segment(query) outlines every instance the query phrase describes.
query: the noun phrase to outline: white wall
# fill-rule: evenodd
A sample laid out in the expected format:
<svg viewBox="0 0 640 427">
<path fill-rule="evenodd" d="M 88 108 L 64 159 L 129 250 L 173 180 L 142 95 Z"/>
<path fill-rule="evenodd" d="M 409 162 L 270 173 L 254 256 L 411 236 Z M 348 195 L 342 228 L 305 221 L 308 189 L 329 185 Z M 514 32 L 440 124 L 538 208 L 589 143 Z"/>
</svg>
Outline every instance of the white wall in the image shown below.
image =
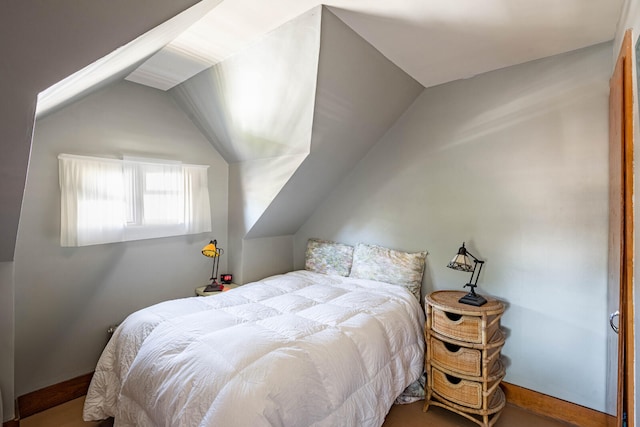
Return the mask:
<svg viewBox="0 0 640 427">
<path fill-rule="evenodd" d="M 0 422 L 13 418 L 14 363 L 14 293 L 13 278 L 14 262 L 0 262 L 0 295 L 3 295 L 0 299 L 0 392 L 2 395 L 0 402 Z"/>
<path fill-rule="evenodd" d="M 293 270 L 292 262 L 293 256 L 293 236 L 280 236 L 276 237 L 272 237 L 249 239 L 245 239 L 242 241 L 244 258 L 251 261 L 250 268 L 243 271 L 242 283 L 246 283 L 262 279 L 277 274 L 285 273 Z"/>
<path fill-rule="evenodd" d="M 193 296 L 195 288 L 206 284 L 210 276 L 211 260 L 200 254 L 200 249 L 214 237 L 224 249 L 227 245 L 228 191 L 228 165 L 166 93 L 123 81 L 106 88 L 36 122 L 15 256 L 15 326 L 16 330 L 15 367 L 16 396 L 93 371 L 106 340 L 107 326 L 121 321 L 134 310 L 168 299 Z M 209 165 L 209 182 L 212 213 L 212 233 L 74 248 L 59 247 L 60 210 L 57 155 L 60 153 L 115 157 L 126 155 L 174 159 L 188 163 Z M 226 257 L 219 262 L 222 270 L 226 270 Z"/>
<path fill-rule="evenodd" d="M 508 307 L 502 322 L 509 335 L 503 353 L 508 364 L 506 381 L 601 411 L 605 410 L 606 350 L 607 207 L 608 81 L 610 74 L 611 44 L 606 44 L 509 68 L 427 89 L 295 235 L 295 268 L 303 268 L 304 247 L 309 237 L 327 238 L 350 243 L 367 242 L 410 251 L 428 250 L 423 293 L 444 289 L 461 289 L 468 276 L 444 267 L 464 240 L 473 254 L 486 261 L 479 283 L 479 292 L 503 299 Z"/>
<path fill-rule="evenodd" d="M 636 0 L 625 0 L 622 6 L 621 14 L 615 36 L 612 57 L 614 64 L 618 56 L 624 35 L 627 29 L 631 29 L 633 31 L 633 35 L 632 39 L 635 44 L 637 37 L 638 29 L 640 29 L 640 1 Z"/>
</svg>

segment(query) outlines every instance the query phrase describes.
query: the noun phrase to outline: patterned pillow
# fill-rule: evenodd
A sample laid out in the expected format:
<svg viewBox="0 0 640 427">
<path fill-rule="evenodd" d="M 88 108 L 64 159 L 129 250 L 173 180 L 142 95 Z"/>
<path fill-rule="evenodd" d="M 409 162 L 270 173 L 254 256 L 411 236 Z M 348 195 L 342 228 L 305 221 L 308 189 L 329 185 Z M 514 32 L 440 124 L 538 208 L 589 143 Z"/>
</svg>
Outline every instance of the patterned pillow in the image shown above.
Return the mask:
<svg viewBox="0 0 640 427">
<path fill-rule="evenodd" d="M 326 274 L 332 274 L 344 276 L 349 276 L 352 264 L 354 247 L 349 245 L 344 244 L 331 241 L 316 239 L 308 239 L 307 248 L 305 254 L 305 269 L 314 272 Z"/>
<path fill-rule="evenodd" d="M 374 245 L 369 245 L 358 243 L 354 251 L 353 262 L 350 277 L 365 279 L 375 280 L 407 287 L 419 301 L 422 280 L 425 264 L 426 252 L 407 253 Z"/>
</svg>

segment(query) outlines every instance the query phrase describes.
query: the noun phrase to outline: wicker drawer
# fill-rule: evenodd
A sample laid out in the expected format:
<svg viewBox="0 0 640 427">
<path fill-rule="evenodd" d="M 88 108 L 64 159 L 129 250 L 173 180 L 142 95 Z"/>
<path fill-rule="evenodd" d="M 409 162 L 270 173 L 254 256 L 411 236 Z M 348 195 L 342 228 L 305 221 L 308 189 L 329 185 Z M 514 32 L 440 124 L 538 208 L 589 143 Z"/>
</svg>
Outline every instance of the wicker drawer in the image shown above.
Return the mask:
<svg viewBox="0 0 640 427">
<path fill-rule="evenodd" d="M 458 378 L 444 373 L 436 368 L 432 368 L 432 372 L 431 383 L 433 391 L 442 397 L 453 403 L 467 407 L 478 409 L 482 408 L 483 404 L 483 383 Z M 488 401 L 491 401 L 493 396 L 500 387 L 496 387 L 488 398 Z"/>
<path fill-rule="evenodd" d="M 477 349 L 468 348 L 455 345 L 433 338 L 430 343 L 431 347 L 432 362 L 438 364 L 442 368 L 459 373 L 463 375 L 476 376 L 482 376 L 482 352 Z"/>
<path fill-rule="evenodd" d="M 433 306 L 432 319 L 432 327 L 433 331 L 437 332 L 447 337 L 465 342 L 478 343 L 482 343 L 482 317 L 465 315 L 448 312 Z M 486 335 L 487 340 L 491 338 L 495 332 L 499 329 L 499 321 L 497 321 L 487 328 Z"/>
</svg>

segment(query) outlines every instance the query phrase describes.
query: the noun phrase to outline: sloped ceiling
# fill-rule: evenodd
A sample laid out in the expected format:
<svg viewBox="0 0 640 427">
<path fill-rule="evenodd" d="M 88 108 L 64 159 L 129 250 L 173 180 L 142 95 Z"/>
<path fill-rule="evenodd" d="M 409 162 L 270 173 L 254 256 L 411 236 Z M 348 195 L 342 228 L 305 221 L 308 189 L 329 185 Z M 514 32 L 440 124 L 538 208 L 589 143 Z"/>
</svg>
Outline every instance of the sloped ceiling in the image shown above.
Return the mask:
<svg viewBox="0 0 640 427">
<path fill-rule="evenodd" d="M 13 261 L 14 252 L 30 149 L 37 95 L 43 90 L 164 22 L 198 2 L 197 0 L 155 0 L 151 9 L 148 2 L 124 0 L 117 0 L 106 2 L 79 2 L 75 0 L 60 0 L 55 2 L 27 1 L 9 1 L 0 3 L 0 50 L 3 54 L 3 59 L 0 63 L 0 82 L 2 127 L 0 126 L 0 251 L 0 262 Z"/>
<path fill-rule="evenodd" d="M 294 234 L 299 229 L 328 194 L 353 168 L 410 105 L 421 92 L 424 87 L 386 58 L 372 46 L 338 18 L 328 8 L 322 7 L 321 37 L 315 97 L 313 101 L 313 131 L 310 135 L 311 145 L 309 153 L 258 220 L 253 224 L 246 234 L 246 238 L 259 238 Z"/>
<path fill-rule="evenodd" d="M 230 163 L 289 155 L 309 153 L 312 126 L 313 100 L 315 95 L 320 41 L 320 8 L 314 8 L 272 32 L 239 53 L 203 71 L 170 91 L 173 96 L 208 138 L 217 151 Z"/>
<path fill-rule="evenodd" d="M 485 0 L 480 8 L 477 0 L 439 1 L 409 0 L 332 0 L 323 5 L 320 53 L 317 73 L 311 72 L 317 34 L 309 30 L 315 21 L 301 17 L 312 16 L 320 3 L 312 0 L 237 0 L 223 2 L 126 78 L 164 90 L 176 86 L 171 92 L 220 153 L 236 168 L 244 224 L 233 229 L 243 230 L 243 238 L 270 237 L 295 233 L 315 207 L 393 123 L 423 88 L 613 39 L 623 0 L 538 0 Z M 317 77 L 313 104 L 309 101 L 310 77 Z M 364 51 L 380 59 L 362 58 Z M 395 69 L 386 76 L 382 70 Z"/>
<path fill-rule="evenodd" d="M 70 103 L 93 91 L 114 81 L 122 79 L 134 69 L 140 66 L 139 62 L 159 57 L 164 58 L 163 62 L 169 62 L 162 55 L 168 50 L 162 48 L 187 29 L 204 14 L 208 12 L 223 0 L 205 0 L 159 25 L 94 62 L 76 72 L 39 93 L 36 113 L 39 118 L 54 109 Z"/>
<path fill-rule="evenodd" d="M 425 87 L 431 86 L 532 60 L 573 50 L 613 39 L 620 14 L 623 0 L 474 0 L 396 0 L 320 0 L 226 0 L 167 46 L 167 54 L 151 60 L 130 76 L 135 81 L 144 74 L 145 83 L 154 86 L 154 74 L 159 76 L 157 88 L 166 89 L 187 79 L 198 72 L 227 58 L 259 40 L 264 35 L 321 3 L 327 5 L 343 21 L 384 55 Z M 179 56 L 183 64 L 167 72 Z"/>
<path fill-rule="evenodd" d="M 168 90 L 259 41 L 268 33 L 320 4 L 328 6 L 332 12 L 391 61 L 424 86 L 428 87 L 541 58 L 612 40 L 615 35 L 624 0 L 485 0 L 480 4 L 476 0 L 436 1 L 414 0 L 333 0 L 322 2 L 318 0 L 202 0 L 198 20 L 156 52 L 139 50 L 137 57 L 126 60 L 130 66 L 136 64 L 135 69 L 126 76 L 127 80 L 164 90 Z M 103 81 L 126 69 L 122 67 L 104 73 L 104 67 L 93 67 L 102 73 L 94 82 Z M 119 27 L 131 25 L 129 19 L 123 20 Z M 6 38 L 9 42 L 15 38 L 9 30 Z"/>
<path fill-rule="evenodd" d="M 232 166 L 232 180 L 239 180 L 229 203 L 241 205 L 236 211 L 242 212 L 242 225 L 233 228 L 241 231 L 241 238 L 259 238 L 294 234 L 328 193 L 354 166 L 406 109 L 422 90 L 422 86 L 381 54 L 325 7 L 318 6 L 282 26 L 241 52 L 200 73 L 169 91 L 215 147 Z"/>
<path fill-rule="evenodd" d="M 614 36 L 624 0 L 487 0 L 479 4 L 477 0 L 437 1 L 411 0 L 331 0 L 326 3 L 338 17 L 392 62 L 421 84 L 426 87 L 611 40 Z M 106 7 L 92 1 L 86 4 L 70 0 L 60 0 L 47 5 L 33 2 L 11 2 L 0 5 L 0 44 L 5 55 L 2 69 L 3 119 L 12 125 L 3 130 L 3 153 L 0 171 L 2 179 L 0 227 L 0 261 L 12 260 L 27 163 L 35 102 L 38 93 L 71 73 L 104 56 L 197 1 L 156 1 L 150 9 L 148 3 L 135 0 L 110 2 Z M 267 33 L 321 3 L 316 0 L 228 0 L 201 14 L 202 18 L 129 75 L 129 79 L 143 81 L 166 90 L 253 44 Z M 132 67 L 149 55 L 148 51 L 128 63 Z M 100 77 L 93 87 L 115 76 L 114 72 Z M 72 96 L 88 92 L 92 87 L 86 87 Z M 116 72 L 124 73 L 125 67 Z"/>
</svg>

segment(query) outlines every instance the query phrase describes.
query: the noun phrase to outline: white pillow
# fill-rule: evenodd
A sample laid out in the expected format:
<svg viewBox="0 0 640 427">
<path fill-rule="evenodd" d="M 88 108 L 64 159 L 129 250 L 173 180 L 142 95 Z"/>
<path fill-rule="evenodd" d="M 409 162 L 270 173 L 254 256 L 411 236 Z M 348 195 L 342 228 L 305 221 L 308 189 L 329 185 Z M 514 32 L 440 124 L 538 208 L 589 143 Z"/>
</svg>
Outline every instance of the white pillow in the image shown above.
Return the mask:
<svg viewBox="0 0 640 427">
<path fill-rule="evenodd" d="M 349 277 L 380 281 L 408 288 L 416 298 L 420 301 L 420 293 L 427 252 L 422 252 L 410 253 L 391 249 L 375 245 L 370 245 L 358 243 L 355 248 L 353 255 L 353 261 Z"/>
</svg>

